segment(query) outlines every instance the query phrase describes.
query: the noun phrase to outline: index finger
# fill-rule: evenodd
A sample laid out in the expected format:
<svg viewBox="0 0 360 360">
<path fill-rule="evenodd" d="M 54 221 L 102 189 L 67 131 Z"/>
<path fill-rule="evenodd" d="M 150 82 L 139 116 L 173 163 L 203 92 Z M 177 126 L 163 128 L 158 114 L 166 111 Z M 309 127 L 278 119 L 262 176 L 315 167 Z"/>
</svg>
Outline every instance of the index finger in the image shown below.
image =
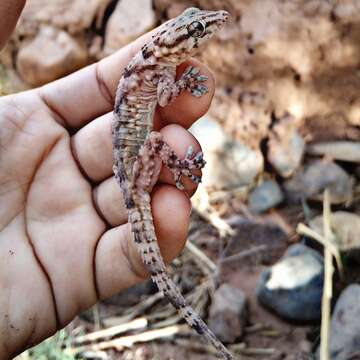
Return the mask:
<svg viewBox="0 0 360 360">
<path fill-rule="evenodd" d="M 205 75 L 208 79 L 203 83 L 209 91 L 200 97 L 195 97 L 190 93 L 186 91 L 182 92 L 175 100 L 175 101 L 169 104 L 165 107 L 158 107 L 154 123 L 155 130 L 161 128 L 169 124 L 174 123 L 182 126 L 185 128 L 189 128 L 193 123 L 207 112 L 213 97 L 215 89 L 215 81 L 212 73 L 205 65 L 194 59 L 190 59 L 179 66 L 177 70 L 178 75 L 180 74 L 190 65 L 200 70 L 201 75 Z"/>
<path fill-rule="evenodd" d="M 0 3 L 0 19 L 1 17 L 0 26 L 0 50 L 5 44 L 7 40 L 10 36 L 15 26 L 23 8 L 26 0 L 2 0 Z"/>
<path fill-rule="evenodd" d="M 110 56 L 96 63 L 86 67 L 65 77 L 48 84 L 36 90 L 46 105 L 55 113 L 60 117 L 63 122 L 70 128 L 79 128 L 93 119 L 110 111 L 113 106 L 116 87 L 124 69 L 131 59 L 150 38 L 155 29 L 139 38 Z"/>
</svg>

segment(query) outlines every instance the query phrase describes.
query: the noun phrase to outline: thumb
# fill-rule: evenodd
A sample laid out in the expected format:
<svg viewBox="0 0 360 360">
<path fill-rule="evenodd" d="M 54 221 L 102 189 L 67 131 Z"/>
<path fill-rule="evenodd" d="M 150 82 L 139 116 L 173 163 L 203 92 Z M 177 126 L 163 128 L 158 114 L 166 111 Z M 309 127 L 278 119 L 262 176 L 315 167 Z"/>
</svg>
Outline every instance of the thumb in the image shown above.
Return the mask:
<svg viewBox="0 0 360 360">
<path fill-rule="evenodd" d="M 0 3 L 0 50 L 4 47 L 5 44 L 14 29 L 18 19 L 20 15 L 25 4 L 26 0 L 2 0 Z"/>
<path fill-rule="evenodd" d="M 95 262 L 97 288 L 100 298 L 107 298 L 122 290 L 142 281 L 149 276 L 140 258 L 133 240 L 129 224 L 124 224 L 109 230 L 100 238 L 96 251 Z M 159 245 L 165 261 L 169 262 L 179 254 L 185 243 L 188 228 L 191 205 L 188 196 L 173 186 L 163 184 L 156 187 L 152 194 L 152 211 Z"/>
</svg>

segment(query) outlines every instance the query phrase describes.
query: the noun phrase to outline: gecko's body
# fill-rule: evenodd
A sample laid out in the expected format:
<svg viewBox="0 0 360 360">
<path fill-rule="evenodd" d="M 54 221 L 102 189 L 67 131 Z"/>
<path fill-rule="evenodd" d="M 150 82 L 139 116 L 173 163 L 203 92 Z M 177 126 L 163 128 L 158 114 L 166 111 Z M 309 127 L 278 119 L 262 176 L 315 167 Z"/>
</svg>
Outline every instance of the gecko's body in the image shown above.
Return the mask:
<svg viewBox="0 0 360 360">
<path fill-rule="evenodd" d="M 158 176 L 161 167 L 155 159 L 158 155 L 164 164 L 172 171 L 178 188 L 182 188 L 180 178 L 184 174 L 196 183 L 201 179 L 191 173 L 191 169 L 201 169 L 204 165 L 201 152 L 193 156 L 191 147 L 183 160 L 179 159 L 159 133 L 152 131 L 154 111 L 157 105 L 165 106 L 184 90 L 188 90 L 195 96 L 200 96 L 208 91 L 203 83 L 207 78 L 199 74 L 198 70 L 192 67 L 187 68 L 179 80 L 175 81 L 176 67 L 193 55 L 197 48 L 207 41 L 226 21 L 228 14 L 224 11 L 204 11 L 194 8 L 189 8 L 178 17 L 163 24 L 152 38 L 135 56 L 125 69 L 117 90 L 112 131 L 114 158 L 114 174 L 122 190 L 134 241 L 144 263 L 158 287 L 192 328 L 205 337 L 217 349 L 224 359 L 233 359 L 232 355 L 213 334 L 195 311 L 187 305 L 184 298 L 168 274 L 158 246 L 151 211 L 150 194 Z"/>
</svg>

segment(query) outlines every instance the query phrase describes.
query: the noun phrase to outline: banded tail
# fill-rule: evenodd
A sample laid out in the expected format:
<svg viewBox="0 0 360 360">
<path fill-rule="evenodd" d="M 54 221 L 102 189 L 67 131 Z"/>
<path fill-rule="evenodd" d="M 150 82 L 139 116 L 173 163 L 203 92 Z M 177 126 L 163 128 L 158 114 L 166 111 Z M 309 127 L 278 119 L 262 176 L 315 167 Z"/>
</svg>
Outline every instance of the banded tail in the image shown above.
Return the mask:
<svg viewBox="0 0 360 360">
<path fill-rule="evenodd" d="M 155 282 L 159 289 L 169 301 L 178 311 L 182 318 L 200 335 L 204 336 L 222 356 L 225 360 L 234 360 L 233 356 L 213 333 L 202 319 L 191 306 L 189 306 L 178 288 L 168 274 L 158 246 L 151 210 L 150 199 L 150 195 L 146 204 L 143 197 L 140 205 L 136 204 L 134 208 L 129 211 L 129 221 L 131 224 L 135 243 L 141 256 L 143 262 L 147 268 L 151 275 L 152 280 Z"/>
</svg>

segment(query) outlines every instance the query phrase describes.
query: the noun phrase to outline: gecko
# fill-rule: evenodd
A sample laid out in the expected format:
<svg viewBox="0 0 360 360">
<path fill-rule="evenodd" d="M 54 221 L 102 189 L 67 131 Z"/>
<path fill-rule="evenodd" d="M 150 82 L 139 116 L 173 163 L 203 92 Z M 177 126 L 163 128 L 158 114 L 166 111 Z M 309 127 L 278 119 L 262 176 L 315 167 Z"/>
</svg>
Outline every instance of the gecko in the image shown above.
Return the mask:
<svg viewBox="0 0 360 360">
<path fill-rule="evenodd" d="M 202 319 L 188 304 L 178 288 L 168 274 L 157 241 L 151 209 L 151 193 L 160 172 L 161 164 L 155 159 L 160 158 L 162 162 L 172 173 L 177 188 L 184 190 L 181 180 L 182 176 L 188 177 L 195 183 L 200 183 L 201 177 L 193 174 L 193 169 L 201 169 L 206 164 L 201 151 L 195 154 L 192 147 L 188 148 L 184 158 L 180 159 L 159 133 L 153 130 L 153 117 L 157 105 L 163 107 L 172 102 L 182 91 L 189 91 L 195 98 L 204 95 L 208 90 L 204 83 L 207 79 L 196 67 L 188 66 L 177 81 L 175 68 L 189 58 L 219 30 L 228 19 L 228 13 L 224 11 L 209 11 L 196 8 L 189 8 L 177 17 L 162 24 L 151 38 L 132 59 L 124 70 L 116 92 L 112 130 L 113 154 L 113 169 L 116 180 L 120 186 L 128 213 L 128 221 L 131 225 L 132 238 L 144 264 L 158 288 L 177 310 L 183 319 L 199 334 L 205 337 L 224 359 L 231 360 L 233 356 L 213 333 Z"/>
</svg>

